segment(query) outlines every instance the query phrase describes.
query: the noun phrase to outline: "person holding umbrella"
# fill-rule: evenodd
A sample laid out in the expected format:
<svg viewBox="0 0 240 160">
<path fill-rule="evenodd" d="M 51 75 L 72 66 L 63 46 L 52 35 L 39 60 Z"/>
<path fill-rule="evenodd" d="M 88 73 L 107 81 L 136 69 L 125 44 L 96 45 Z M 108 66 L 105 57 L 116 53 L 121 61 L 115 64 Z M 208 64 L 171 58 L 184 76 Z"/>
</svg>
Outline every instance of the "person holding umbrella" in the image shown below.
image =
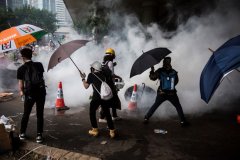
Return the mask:
<svg viewBox="0 0 240 160">
<path fill-rule="evenodd" d="M 90 103 L 90 112 L 89 110 L 91 125 L 92 125 L 92 129 L 88 131 L 89 135 L 90 135 L 95 137 L 99 135 L 98 126 L 96 116 L 96 111 L 99 107 L 100 105 L 106 117 L 107 121 L 108 127 L 110 130 L 109 134 L 111 138 L 114 138 L 116 135 L 114 126 L 110 112 L 109 107 L 110 109 L 112 99 L 108 100 L 105 100 L 101 99 L 100 92 L 102 81 L 104 81 L 108 78 L 102 73 L 102 65 L 100 62 L 96 61 L 91 65 L 90 71 L 91 69 L 91 73 L 88 74 L 87 80 L 85 80 L 86 76 L 85 73 L 80 73 L 81 78 L 85 89 L 88 89 L 91 84 L 93 88 L 93 94 L 92 99 Z"/>
<path fill-rule="evenodd" d="M 178 113 L 178 115 L 181 121 L 180 122 L 183 127 L 188 125 L 189 124 L 186 120 L 183 112 L 182 107 L 179 101 L 179 99 L 177 95 L 175 87 L 177 84 L 179 80 L 178 78 L 177 71 L 173 70 L 171 64 L 171 58 L 169 57 L 165 57 L 163 61 L 163 67 L 158 69 L 159 70 L 154 71 L 154 67 L 151 67 L 151 69 L 149 77 L 151 80 L 155 80 L 159 79 L 160 81 L 160 86 L 158 87 L 156 99 L 154 103 L 147 113 L 144 118 L 144 123 L 147 124 L 150 118 L 156 110 L 163 102 L 167 100 L 171 102 L 174 106 L 176 109 Z"/>
</svg>

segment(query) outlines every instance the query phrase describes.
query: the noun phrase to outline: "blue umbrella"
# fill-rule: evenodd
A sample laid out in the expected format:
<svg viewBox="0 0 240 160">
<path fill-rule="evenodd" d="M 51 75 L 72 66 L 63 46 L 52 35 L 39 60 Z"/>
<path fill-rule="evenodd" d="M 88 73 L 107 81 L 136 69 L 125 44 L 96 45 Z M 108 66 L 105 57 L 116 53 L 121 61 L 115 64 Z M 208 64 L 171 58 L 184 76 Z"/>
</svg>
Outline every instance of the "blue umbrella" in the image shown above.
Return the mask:
<svg viewBox="0 0 240 160">
<path fill-rule="evenodd" d="M 240 35 L 237 36 L 233 38 L 232 38 L 226 42 L 215 51 L 217 51 L 222 49 L 225 48 L 233 46 L 240 46 Z"/>
<path fill-rule="evenodd" d="M 201 97 L 207 104 L 217 88 L 220 84 L 222 79 L 231 71 L 240 67 L 240 36 L 238 36 L 231 39 L 226 42 L 214 52 L 213 53 L 203 70 L 201 74 L 200 81 L 200 89 Z"/>
</svg>

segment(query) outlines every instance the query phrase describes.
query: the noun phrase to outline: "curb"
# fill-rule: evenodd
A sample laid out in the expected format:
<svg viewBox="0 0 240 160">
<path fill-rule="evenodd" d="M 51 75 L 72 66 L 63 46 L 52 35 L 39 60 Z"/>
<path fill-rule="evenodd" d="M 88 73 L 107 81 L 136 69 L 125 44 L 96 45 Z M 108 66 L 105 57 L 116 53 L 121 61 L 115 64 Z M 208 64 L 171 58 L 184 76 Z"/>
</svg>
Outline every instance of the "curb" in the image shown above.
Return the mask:
<svg viewBox="0 0 240 160">
<path fill-rule="evenodd" d="M 79 153 L 69 151 L 57 148 L 46 146 L 48 145 L 43 145 L 36 143 L 28 141 L 26 141 L 20 149 L 23 150 L 32 151 L 34 153 L 39 154 L 45 156 L 49 156 L 50 154 L 51 159 L 64 160 L 102 160 L 99 158 L 95 157 Z"/>
</svg>

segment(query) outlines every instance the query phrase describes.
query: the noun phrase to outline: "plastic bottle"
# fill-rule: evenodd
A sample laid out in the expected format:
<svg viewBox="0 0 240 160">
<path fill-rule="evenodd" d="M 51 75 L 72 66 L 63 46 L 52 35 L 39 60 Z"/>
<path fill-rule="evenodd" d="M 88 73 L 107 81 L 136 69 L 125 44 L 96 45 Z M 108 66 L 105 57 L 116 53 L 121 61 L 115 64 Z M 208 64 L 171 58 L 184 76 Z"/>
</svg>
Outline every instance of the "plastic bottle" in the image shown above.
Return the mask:
<svg viewBox="0 0 240 160">
<path fill-rule="evenodd" d="M 157 133 L 163 134 L 167 134 L 167 131 L 162 129 L 154 129 L 154 132 Z"/>
</svg>

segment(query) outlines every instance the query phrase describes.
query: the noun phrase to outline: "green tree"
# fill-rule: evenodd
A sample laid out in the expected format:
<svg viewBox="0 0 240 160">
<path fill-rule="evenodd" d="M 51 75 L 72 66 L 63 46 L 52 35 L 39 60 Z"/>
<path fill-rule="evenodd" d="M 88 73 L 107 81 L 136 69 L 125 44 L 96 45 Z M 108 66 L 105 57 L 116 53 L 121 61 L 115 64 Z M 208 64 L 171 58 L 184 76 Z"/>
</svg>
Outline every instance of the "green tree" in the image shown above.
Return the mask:
<svg viewBox="0 0 240 160">
<path fill-rule="evenodd" d="M 57 22 L 56 15 L 46 10 L 43 10 L 37 9 L 33 7 L 27 6 L 22 7 L 24 8 L 18 8 L 13 11 L 10 9 L 6 10 L 5 8 L 0 8 L 0 31 L 1 31 L 10 27 L 10 26 L 14 26 L 18 25 L 25 24 L 25 23 L 35 25 L 43 29 L 47 32 L 49 33 L 53 33 L 57 30 L 57 26 L 56 24 Z"/>
<path fill-rule="evenodd" d="M 94 9 L 90 8 L 89 10 L 89 14 L 88 14 L 85 16 L 80 18 L 80 20 L 76 21 L 74 21 L 74 28 L 77 32 L 81 34 L 85 34 L 89 36 L 91 36 L 93 33 L 93 29 L 95 29 L 96 39 L 99 43 L 101 41 L 102 37 L 108 33 L 109 24 L 109 20 L 107 17 L 107 13 L 106 13 L 104 8 L 100 8 L 99 6 L 96 16 L 94 13 Z"/>
<path fill-rule="evenodd" d="M 33 7 L 27 6 L 22 7 L 24 8 L 18 8 L 13 12 L 15 16 L 15 21 L 13 25 L 28 24 L 36 25 L 37 26 L 43 29 L 47 32 L 49 33 L 53 33 L 57 30 L 57 26 L 56 24 L 57 22 L 56 15 L 46 10 L 43 10 L 37 9 Z"/>
<path fill-rule="evenodd" d="M 0 31 L 1 31 L 10 27 L 10 25 L 12 22 L 13 20 L 14 22 L 15 17 L 14 13 L 10 10 L 7 11 L 6 8 L 4 8 L 0 7 L 0 18 L 1 16 L 0 21 Z"/>
</svg>

